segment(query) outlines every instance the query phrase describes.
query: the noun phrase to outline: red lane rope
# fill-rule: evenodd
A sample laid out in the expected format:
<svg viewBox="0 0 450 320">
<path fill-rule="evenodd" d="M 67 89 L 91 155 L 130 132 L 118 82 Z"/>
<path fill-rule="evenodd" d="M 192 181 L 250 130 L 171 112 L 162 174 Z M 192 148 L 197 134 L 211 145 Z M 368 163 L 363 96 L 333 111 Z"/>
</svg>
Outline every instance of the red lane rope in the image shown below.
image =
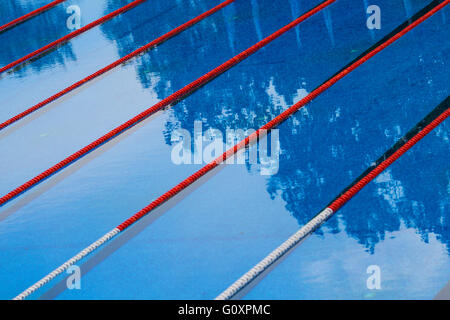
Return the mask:
<svg viewBox="0 0 450 320">
<path fill-rule="evenodd" d="M 348 190 L 335 200 L 328 206 L 331 209 L 335 212 L 338 210 L 347 202 L 353 197 L 366 185 L 388 167 L 402 155 L 435 128 L 447 118 L 450 114 L 450 109 L 448 109 L 439 116 L 418 133 L 395 152 L 371 171 Z"/>
<path fill-rule="evenodd" d="M 93 150 L 102 145 L 161 109 L 174 103 L 182 99 L 197 89 L 234 66 L 248 57 L 266 45 L 303 21 L 336 1 L 337 0 L 327 0 L 322 3 L 264 39 L 224 63 L 166 98 L 124 123 L 68 157 L 7 194 L 0 198 L 0 206 L 47 178 L 54 174 L 58 171 L 74 162 Z"/>
<path fill-rule="evenodd" d="M 7 30 L 36 16 L 46 11 L 63 2 L 67 0 L 55 0 L 57 1 L 50 2 L 50 3 L 30 12 L 5 24 L 1 26 L 0 27 L 0 33 Z"/>
<path fill-rule="evenodd" d="M 254 141 L 268 130 L 272 129 L 285 120 L 291 115 L 310 102 L 316 97 L 329 88 L 352 71 L 371 58 L 379 52 L 394 42 L 448 4 L 450 0 L 447 0 L 436 7 L 392 37 L 387 40 L 371 51 L 337 74 L 317 88 L 300 101 L 295 104 L 237 144 L 233 147 L 229 149 L 221 156 L 217 158 L 193 174 L 155 200 L 118 226 L 117 229 L 123 231 L 147 214 L 177 194 L 223 162 L 238 151 Z M 341 205 L 342 200 L 332 206 L 334 207 Z M 342 199 L 347 199 L 349 195 L 343 196 Z M 445 114 L 448 116 L 448 109 Z M 347 192 L 356 192 L 350 190 Z M 355 186 L 356 190 L 360 190 Z"/>
<path fill-rule="evenodd" d="M 0 69 L 0 74 L 15 67 L 16 66 L 45 52 L 52 48 L 57 46 L 68 41 L 73 38 L 91 29 L 131 9 L 142 3 L 147 0 L 135 0 L 127 5 L 116 10 L 110 13 L 99 19 L 94 21 L 83 27 L 68 34 L 57 40 L 52 42 L 37 50 L 28 54 L 25 56 L 1 68 Z"/>
<path fill-rule="evenodd" d="M 105 73 L 118 66 L 149 49 L 157 46 L 185 30 L 228 5 L 234 2 L 236 0 L 227 0 L 218 5 L 172 30 L 141 47 L 103 68 L 64 89 L 59 92 L 35 105 L 0 124 L 0 130 L 5 128 L 22 119 L 28 115 L 61 97 L 91 80 Z"/>
</svg>

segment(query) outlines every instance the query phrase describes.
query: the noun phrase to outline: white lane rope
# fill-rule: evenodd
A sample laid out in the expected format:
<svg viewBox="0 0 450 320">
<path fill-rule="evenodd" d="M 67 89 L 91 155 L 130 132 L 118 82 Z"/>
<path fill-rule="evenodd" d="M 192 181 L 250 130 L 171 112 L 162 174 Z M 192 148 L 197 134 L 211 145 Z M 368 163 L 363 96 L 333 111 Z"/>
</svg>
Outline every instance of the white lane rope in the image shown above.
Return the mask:
<svg viewBox="0 0 450 320">
<path fill-rule="evenodd" d="M 85 257 L 102 245 L 107 242 L 120 233 L 120 229 L 116 228 L 107 233 L 96 241 L 84 249 L 67 261 L 40 280 L 18 295 L 12 300 L 23 300 L 37 290 L 56 277 L 61 274 L 65 271 L 71 266 Z"/>
<path fill-rule="evenodd" d="M 303 240 L 313 232 L 334 213 L 332 209 L 326 208 L 317 215 L 290 237 L 282 244 L 252 268 L 240 278 L 214 299 L 217 300 L 229 300 L 244 288 L 284 255 L 297 244 Z"/>
</svg>

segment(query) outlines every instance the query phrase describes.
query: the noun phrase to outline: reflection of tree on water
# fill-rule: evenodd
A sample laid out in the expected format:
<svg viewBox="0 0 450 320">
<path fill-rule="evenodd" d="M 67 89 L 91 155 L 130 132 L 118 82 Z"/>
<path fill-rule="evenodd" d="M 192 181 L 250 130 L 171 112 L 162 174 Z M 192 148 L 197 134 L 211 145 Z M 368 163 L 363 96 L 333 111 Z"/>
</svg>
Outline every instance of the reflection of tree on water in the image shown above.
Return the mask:
<svg viewBox="0 0 450 320">
<path fill-rule="evenodd" d="M 238 40 L 234 39 L 233 31 L 236 20 L 251 19 L 251 9 L 243 11 L 238 16 L 235 8 L 235 4 L 231 4 L 198 24 L 193 28 L 177 36 L 177 41 L 170 41 L 170 44 L 164 44 L 140 56 L 136 65 L 138 76 L 143 86 L 147 88 L 151 87 L 155 77 L 162 73 L 171 84 L 171 88 L 178 89 L 184 86 L 186 79 L 196 80 L 189 76 L 197 65 L 189 64 L 190 60 L 179 59 L 175 61 L 165 57 L 173 56 L 175 52 L 180 52 L 180 57 L 195 56 L 198 64 L 209 60 L 214 55 L 215 66 L 236 54 L 234 46 Z M 141 6 L 141 13 L 130 11 L 128 15 L 123 15 L 101 26 L 106 36 L 117 44 L 119 56 L 123 56 L 169 31 L 190 19 L 209 9 L 223 1 L 166 1 L 146 3 Z M 258 40 L 254 33 L 250 33 L 244 42 L 252 44 Z M 250 2 L 245 1 L 240 3 L 241 7 L 250 7 Z M 162 97 L 173 91 L 167 92 L 159 87 L 159 89 Z M 174 69 L 178 70 L 176 75 L 169 73 Z M 215 45 L 221 45 L 220 50 L 215 49 Z M 226 42 L 228 46 L 223 46 L 222 41 Z M 145 14 L 142 14 L 142 10 L 147 10 Z"/>
<path fill-rule="evenodd" d="M 267 180 L 267 191 L 272 198 L 281 197 L 286 204 L 286 209 L 303 225 L 359 174 L 409 129 L 387 120 L 376 125 L 358 109 L 349 107 L 360 102 L 373 106 L 391 105 L 395 108 L 391 119 L 412 119 L 413 115 L 404 104 L 398 102 L 397 93 L 390 92 L 378 97 L 365 97 L 368 90 L 354 91 L 349 83 L 345 91 L 354 93 L 350 96 L 343 94 L 315 108 L 303 108 L 280 127 L 281 152 L 279 172 Z M 173 107 L 164 132 L 168 145 L 173 131 L 178 128 L 186 129 L 193 135 L 194 120 L 202 120 L 204 129 L 216 128 L 224 132 L 228 129 L 252 129 L 260 127 L 306 94 L 324 80 L 323 73 L 331 76 L 334 72 L 329 65 L 321 66 L 323 57 L 333 55 L 347 62 L 343 57 L 354 57 L 357 53 L 353 44 L 343 43 L 333 36 L 332 27 L 334 17 L 325 14 L 311 32 L 320 40 L 320 50 L 309 49 L 315 44 L 303 36 L 302 28 L 277 40 L 279 47 L 295 47 L 303 52 L 303 56 L 293 50 L 263 50 Z M 436 175 L 436 169 L 421 164 L 422 170 L 411 175 L 407 166 L 394 166 L 381 175 L 358 196 L 358 205 L 367 206 L 357 210 L 348 210 L 327 222 L 326 229 L 332 232 L 344 231 L 372 252 L 376 244 L 383 240 L 387 232 L 399 230 L 402 225 L 416 229 L 425 242 L 431 233 L 435 233 L 440 241 L 450 247 L 449 217 L 444 214 L 448 209 L 448 182 L 450 170 L 443 159 L 438 173 L 442 177 L 441 185 L 417 188 L 417 181 L 426 181 L 427 175 Z M 247 1 L 249 6 L 245 12 L 250 16 L 240 19 L 233 16 L 241 10 L 232 9 L 208 17 L 208 23 L 196 25 L 196 30 L 140 57 L 136 65 L 138 77 L 144 87 L 155 89 L 161 99 L 193 80 L 192 72 L 197 65 L 190 65 L 184 57 L 194 55 L 199 63 L 210 61 L 212 56 L 221 63 L 236 54 L 234 45 L 240 41 L 255 42 L 265 33 L 271 17 L 255 14 L 255 7 L 263 8 L 262 1 Z M 128 15 L 123 15 L 119 24 L 106 24 L 101 28 L 112 39 L 117 39 L 118 50 L 122 55 L 151 40 L 142 28 L 132 29 L 137 21 L 128 21 Z M 289 17 L 305 3 L 293 0 L 279 5 L 277 15 Z M 424 148 L 432 148 L 433 144 L 443 144 L 445 140 L 442 135 L 431 134 Z M 371 141 L 376 137 L 378 147 L 366 155 L 361 154 L 367 141 Z M 189 11 L 191 7 L 181 1 L 173 10 Z M 237 24 L 249 31 L 242 37 L 231 24 Z M 154 34 L 162 34 L 171 28 L 162 24 L 154 27 L 162 29 Z M 427 85 L 422 78 L 416 78 L 409 85 Z M 433 162 L 438 163 L 447 155 L 435 154 Z M 372 37 L 369 30 L 364 30 L 366 38 L 371 42 Z M 354 15 L 361 7 L 355 7 L 346 14 Z M 123 36 L 123 30 L 130 30 L 130 36 Z M 421 74 L 421 66 L 415 66 L 417 74 Z M 220 43 L 216 39 L 219 34 L 224 38 Z M 347 128 L 348 134 L 337 128 Z M 359 50 L 363 51 L 370 46 L 366 45 Z M 157 7 L 162 12 L 168 8 Z M 296 72 L 290 69 L 295 64 Z"/>
<path fill-rule="evenodd" d="M 53 8 L 49 11 L 0 34 L 0 65 L 3 66 L 22 57 L 23 56 L 53 41 L 62 37 L 68 33 L 66 22 L 67 15 L 64 6 L 60 5 Z M 17 69 L 15 73 L 19 75 L 23 75 L 26 69 L 31 67 L 34 71 L 39 71 L 44 68 L 50 66 L 64 64 L 66 59 L 75 60 L 75 56 L 69 42 L 42 58 L 39 58 L 31 63 Z M 35 9 L 37 5 L 29 5 L 26 1 L 14 0 L 0 2 L 0 12 L 3 17 L 9 17 L 9 21 L 28 13 Z"/>
<path fill-rule="evenodd" d="M 426 243 L 431 233 L 434 233 L 439 240 L 450 248 L 450 237 L 449 230 L 450 220 L 448 214 L 448 183 L 450 176 L 450 170 L 445 160 L 448 150 L 444 153 L 440 147 L 433 149 L 433 145 L 438 145 L 447 140 L 432 134 L 427 140 L 427 146 L 416 146 L 422 151 L 416 151 L 416 161 L 421 164 L 414 167 L 414 171 L 407 165 L 398 165 L 380 175 L 373 183 L 367 186 L 368 192 L 359 195 L 358 204 L 365 204 L 361 210 L 347 210 L 340 218 L 346 226 L 346 232 L 356 238 L 373 252 L 375 244 L 384 239 L 386 231 L 396 231 L 403 225 L 409 228 L 415 228 Z M 441 150 L 442 154 L 433 154 L 433 164 L 437 162 L 437 166 L 429 167 L 426 153 L 430 150 Z M 414 163 L 413 155 L 405 156 L 405 163 Z M 361 238 L 357 237 L 363 231 L 367 237 Z M 431 183 L 425 183 L 430 177 L 434 178 Z M 395 178 L 400 176 L 401 180 Z M 363 213 L 362 209 L 368 211 Z M 357 225 L 353 221 L 358 221 Z M 374 224 L 378 228 L 373 228 Z"/>
</svg>

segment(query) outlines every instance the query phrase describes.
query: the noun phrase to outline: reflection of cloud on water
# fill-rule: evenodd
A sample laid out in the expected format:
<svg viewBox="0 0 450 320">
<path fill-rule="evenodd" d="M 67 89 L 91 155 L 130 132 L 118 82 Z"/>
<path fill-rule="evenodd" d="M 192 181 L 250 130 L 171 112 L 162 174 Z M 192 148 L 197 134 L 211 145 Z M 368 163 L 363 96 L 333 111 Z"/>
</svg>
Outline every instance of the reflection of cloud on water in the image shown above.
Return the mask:
<svg viewBox="0 0 450 320">
<path fill-rule="evenodd" d="M 401 184 L 401 181 L 396 180 L 393 178 L 390 170 L 386 170 L 377 177 L 373 182 L 378 185 L 377 192 L 378 196 L 383 197 L 388 203 L 393 213 L 398 213 L 399 208 L 397 204 L 405 197 L 404 190 Z"/>
</svg>

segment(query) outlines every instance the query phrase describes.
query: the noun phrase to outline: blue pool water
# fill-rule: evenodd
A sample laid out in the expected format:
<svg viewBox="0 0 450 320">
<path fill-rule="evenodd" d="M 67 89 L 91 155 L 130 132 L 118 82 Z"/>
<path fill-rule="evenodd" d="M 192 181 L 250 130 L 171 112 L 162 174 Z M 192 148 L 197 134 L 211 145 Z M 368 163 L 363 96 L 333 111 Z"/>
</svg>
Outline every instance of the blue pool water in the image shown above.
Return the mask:
<svg viewBox="0 0 450 320">
<path fill-rule="evenodd" d="M 229 165 L 209 175 L 173 201 L 147 217 L 79 265 L 83 274 L 80 290 L 67 290 L 64 277 L 60 277 L 32 296 L 37 299 L 212 299 L 313 217 L 397 141 L 449 95 L 450 67 L 450 10 L 448 6 L 364 64 L 278 127 L 281 151 L 277 175 L 263 176 L 259 165 Z M 204 129 L 257 129 L 318 86 L 430 2 L 423 0 L 377 0 L 382 19 L 381 30 L 368 30 L 366 24 L 368 0 L 339 0 L 172 107 L 153 116 L 11 202 L 0 208 L 0 299 L 12 298 L 199 168 L 201 164 L 177 165 L 171 160 L 173 132 L 179 127 L 193 133 L 195 121 L 201 121 Z M 366 187 L 251 290 L 245 299 L 431 299 L 450 280 L 449 160 L 449 124 L 447 120 Z M 0 132 L 0 194 L 3 195 L 125 121 L 179 89 L 319 4 L 320 0 L 239 0 L 160 46 L 93 81 L 15 125 Z M 69 43 L 0 78 L 0 118 L 2 122 L 221 2 L 217 0 L 151 0 L 73 39 Z M 66 8 L 75 4 L 81 8 L 82 26 L 132 1 L 94 0 L 70 0 L 0 35 L 0 62 L 2 66 L 70 32 L 66 26 Z M 15 0 L 0 4 L 0 25 L 46 3 Z M 381 268 L 381 290 L 367 289 L 367 268 L 374 264 Z"/>
</svg>

